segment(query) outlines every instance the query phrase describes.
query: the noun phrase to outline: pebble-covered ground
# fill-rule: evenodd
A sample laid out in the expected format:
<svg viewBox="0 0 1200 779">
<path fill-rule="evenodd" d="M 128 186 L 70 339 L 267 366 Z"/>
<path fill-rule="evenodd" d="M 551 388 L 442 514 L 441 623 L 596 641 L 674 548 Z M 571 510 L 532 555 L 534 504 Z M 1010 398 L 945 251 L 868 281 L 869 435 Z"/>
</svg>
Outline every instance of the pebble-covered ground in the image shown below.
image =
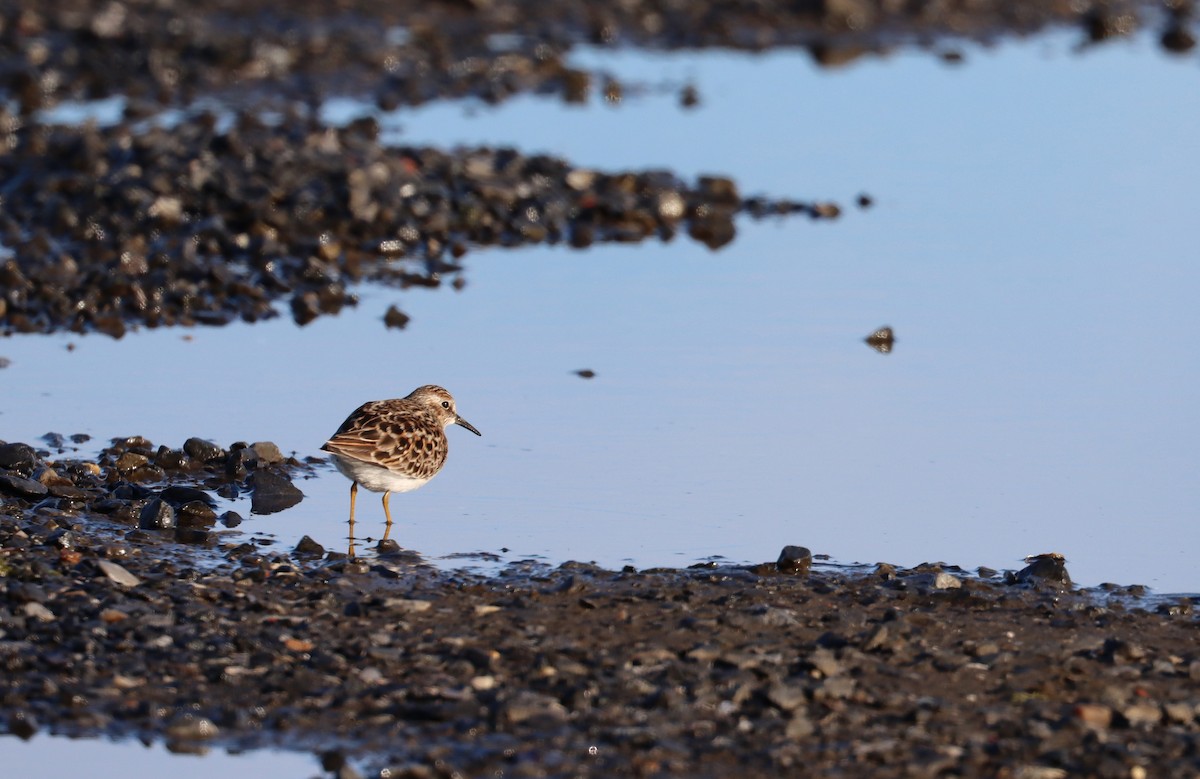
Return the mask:
<svg viewBox="0 0 1200 779">
<path fill-rule="evenodd" d="M 1100 777 L 1189 776 L 1200 770 L 1200 644 L 1193 598 L 1146 602 L 1139 588 L 1072 593 L 1060 559 L 1046 557 L 1021 572 L 969 574 L 943 564 L 902 571 L 887 565 L 856 575 L 813 568 L 806 549 L 786 548 L 779 561 L 748 568 L 606 571 L 587 564 L 515 565 L 496 578 L 440 572 L 389 546 L 358 560 L 304 540 L 292 551 L 220 540 L 210 493 L 250 492 L 269 511 L 307 467 L 267 443 L 225 448 L 194 438 L 175 449 L 136 438 L 117 442 L 95 461 L 52 460 L 24 443 L 0 446 L 0 728 L 25 739 L 39 732 L 165 740 L 175 751 L 273 746 L 314 752 L 338 776 L 444 777 L 461 776 L 728 776 L 732 775 Z"/>
<path fill-rule="evenodd" d="M 0 446 L 0 731 L 26 738 L 42 732 L 164 740 L 175 750 L 271 747 L 315 751 L 335 776 L 612 776 L 1188 776 L 1200 773 L 1200 637 L 1192 598 L 1150 600 L 1136 587 L 1077 593 L 1064 580 L 1063 561 L 1047 556 L 1023 572 L 970 574 L 944 564 L 850 574 L 813 564 L 799 548 L 757 567 L 606 571 L 584 564 L 515 566 L 493 578 L 439 572 L 390 544 L 358 558 L 307 541 L 283 551 L 221 536 L 242 518 L 215 510 L 213 496 L 250 495 L 254 511 L 278 511 L 300 499 L 292 482 L 317 464 L 261 442 L 222 446 L 196 438 L 161 446 L 137 437 L 113 442 L 95 461 L 76 458 L 67 439 Z M 132 327 L 256 320 L 287 310 L 301 324 L 355 303 L 347 285 L 364 278 L 404 285 L 465 284 L 462 256 L 481 247 L 692 238 L 716 249 L 735 238 L 738 215 L 836 218 L 841 207 L 806 192 L 748 196 L 723 172 L 688 182 L 667 171 L 599 171 L 514 150 L 385 147 L 371 119 L 337 129 L 319 125 L 316 107 L 330 95 L 355 95 L 383 109 L 469 95 L 493 102 L 529 92 L 616 103 L 634 86 L 568 65 L 570 49 L 584 44 L 761 49 L 799 45 L 830 67 L 889 47 L 919 45 L 951 61 L 963 55 L 963 41 L 1070 27 L 1089 45 L 1151 27 L 1167 51 L 1195 56 L 1192 2 L 901 2 L 862 0 L 661 3 L 650 0 L 497 0 L 350 2 L 2 0 L 0 23 L 0 329 L 6 332 L 97 331 L 119 336 Z M 42 112 L 58 103 L 124 96 L 126 116 L 114 126 L 47 126 Z M 703 99 L 702 85 L 681 86 L 683 107 Z M 408 317 L 394 309 L 386 324 L 402 328 Z M 185 121 L 166 121 L 164 109 L 183 110 Z"/>
</svg>

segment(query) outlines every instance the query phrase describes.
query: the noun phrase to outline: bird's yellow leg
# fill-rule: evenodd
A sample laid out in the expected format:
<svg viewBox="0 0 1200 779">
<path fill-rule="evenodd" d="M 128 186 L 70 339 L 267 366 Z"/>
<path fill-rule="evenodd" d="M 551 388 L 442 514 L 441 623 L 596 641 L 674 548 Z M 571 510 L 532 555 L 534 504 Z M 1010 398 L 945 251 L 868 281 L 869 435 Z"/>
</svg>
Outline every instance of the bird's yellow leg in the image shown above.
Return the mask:
<svg viewBox="0 0 1200 779">
<path fill-rule="evenodd" d="M 354 514 L 357 491 L 358 486 L 356 482 L 352 482 L 350 494 L 349 538 L 349 544 L 348 557 L 353 560 L 355 556 L 354 539 Z"/>
<path fill-rule="evenodd" d="M 382 540 L 388 540 L 392 526 L 392 519 L 390 515 L 389 499 L 390 495 L 390 491 L 385 491 L 382 500 L 383 507 L 385 512 L 386 521 L 385 532 Z"/>
</svg>

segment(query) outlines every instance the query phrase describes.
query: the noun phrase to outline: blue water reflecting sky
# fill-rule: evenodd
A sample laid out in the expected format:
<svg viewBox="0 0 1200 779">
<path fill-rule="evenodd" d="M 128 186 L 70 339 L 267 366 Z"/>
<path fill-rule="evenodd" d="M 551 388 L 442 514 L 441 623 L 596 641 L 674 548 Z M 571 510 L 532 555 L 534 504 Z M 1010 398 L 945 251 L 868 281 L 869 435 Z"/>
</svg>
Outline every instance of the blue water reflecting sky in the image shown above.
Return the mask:
<svg viewBox="0 0 1200 779">
<path fill-rule="evenodd" d="M 1200 591 L 1187 549 L 1196 546 L 1200 483 L 1194 476 L 1200 420 L 1194 406 L 1200 364 L 1189 338 L 1197 329 L 1194 205 L 1200 190 L 1194 143 L 1200 132 L 1196 59 L 1168 59 L 1147 43 L 1118 43 L 1076 57 L 1062 38 L 971 51 L 964 66 L 949 66 L 925 54 L 900 54 L 825 73 L 801 55 L 580 55 L 627 78 L 696 82 L 703 103 L 683 112 L 672 95 L 580 108 L 528 97 L 498 108 L 435 106 L 399 116 L 401 143 L 512 145 L 607 169 L 659 166 L 682 173 L 727 172 L 749 192 L 840 201 L 849 212 L 838 222 L 742 221 L 736 242 L 717 254 L 684 239 L 665 245 L 475 252 L 463 292 L 363 288 L 359 310 L 300 329 L 288 323 L 137 334 L 116 343 L 97 336 L 8 339 L 0 349 L 14 364 L 1 372 L 0 439 L 29 439 L 51 430 L 109 436 L 137 433 L 174 446 L 193 434 L 220 441 L 267 439 L 311 455 L 351 409 L 366 399 L 402 395 L 423 382 L 444 383 L 483 439 L 452 428 L 450 464 L 428 487 L 393 500 L 400 542 L 434 556 L 479 550 L 634 565 L 686 564 L 713 554 L 741 562 L 773 559 L 783 544 L 802 544 L 841 561 L 1017 566 L 1027 553 L 1061 551 L 1080 582 L 1142 582 L 1164 591 Z M 242 525 L 290 544 L 305 532 L 329 546 L 340 546 L 349 484 L 331 471 L 301 485 L 308 498 L 292 510 Z M 859 339 L 881 324 L 893 324 L 899 340 L 893 355 L 874 354 Z M 414 318 L 406 332 L 385 331 L 379 317 L 393 301 Z M 375 495 L 360 496 L 362 530 L 383 517 Z M 850 206 L 859 191 L 877 202 L 865 213 Z M 571 375 L 579 367 L 598 372 L 590 382 Z"/>
</svg>

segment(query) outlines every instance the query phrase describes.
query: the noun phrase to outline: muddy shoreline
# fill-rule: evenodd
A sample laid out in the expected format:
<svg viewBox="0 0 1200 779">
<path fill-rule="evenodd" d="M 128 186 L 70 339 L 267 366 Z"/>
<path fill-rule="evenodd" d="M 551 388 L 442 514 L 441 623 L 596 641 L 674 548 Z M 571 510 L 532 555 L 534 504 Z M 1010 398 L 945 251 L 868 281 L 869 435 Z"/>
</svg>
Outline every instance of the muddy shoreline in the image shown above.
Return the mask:
<svg viewBox="0 0 1200 779">
<path fill-rule="evenodd" d="M 202 447 L 198 438 L 175 450 L 134 438 L 117 442 L 95 461 L 60 459 L 19 444 L 0 445 L 0 659 L 4 731 L 26 739 L 39 732 L 164 742 L 173 750 L 280 748 L 315 752 L 334 775 L 447 776 L 681 776 L 767 775 L 789 770 L 851 776 L 1027 776 L 1183 774 L 1197 770 L 1200 665 L 1194 597 L 1143 599 L 1140 587 L 1075 592 L 1052 565 L 1046 577 L 967 573 L 952 566 L 879 567 L 862 575 L 811 567 L 801 551 L 758 566 L 609 571 L 585 563 L 515 564 L 494 577 L 439 571 L 392 545 L 353 558 L 306 540 L 290 551 L 222 540 L 216 516 L 202 512 L 206 491 L 252 490 L 261 472 L 285 482 L 312 466 L 293 458 L 274 459 L 270 445 Z M 179 520 L 171 527 L 154 526 L 165 504 Z"/>
</svg>

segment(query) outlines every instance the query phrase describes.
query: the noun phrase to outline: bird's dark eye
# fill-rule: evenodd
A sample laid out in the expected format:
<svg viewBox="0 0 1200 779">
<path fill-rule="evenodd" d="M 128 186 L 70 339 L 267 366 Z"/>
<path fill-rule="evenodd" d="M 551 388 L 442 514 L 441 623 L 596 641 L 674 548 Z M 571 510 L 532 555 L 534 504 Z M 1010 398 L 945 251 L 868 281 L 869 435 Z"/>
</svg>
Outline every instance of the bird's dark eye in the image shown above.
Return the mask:
<svg viewBox="0 0 1200 779">
<path fill-rule="evenodd" d="M 441 406 L 442 404 L 442 408 L 449 409 L 450 405 L 448 401 L 442 401 Z"/>
</svg>

